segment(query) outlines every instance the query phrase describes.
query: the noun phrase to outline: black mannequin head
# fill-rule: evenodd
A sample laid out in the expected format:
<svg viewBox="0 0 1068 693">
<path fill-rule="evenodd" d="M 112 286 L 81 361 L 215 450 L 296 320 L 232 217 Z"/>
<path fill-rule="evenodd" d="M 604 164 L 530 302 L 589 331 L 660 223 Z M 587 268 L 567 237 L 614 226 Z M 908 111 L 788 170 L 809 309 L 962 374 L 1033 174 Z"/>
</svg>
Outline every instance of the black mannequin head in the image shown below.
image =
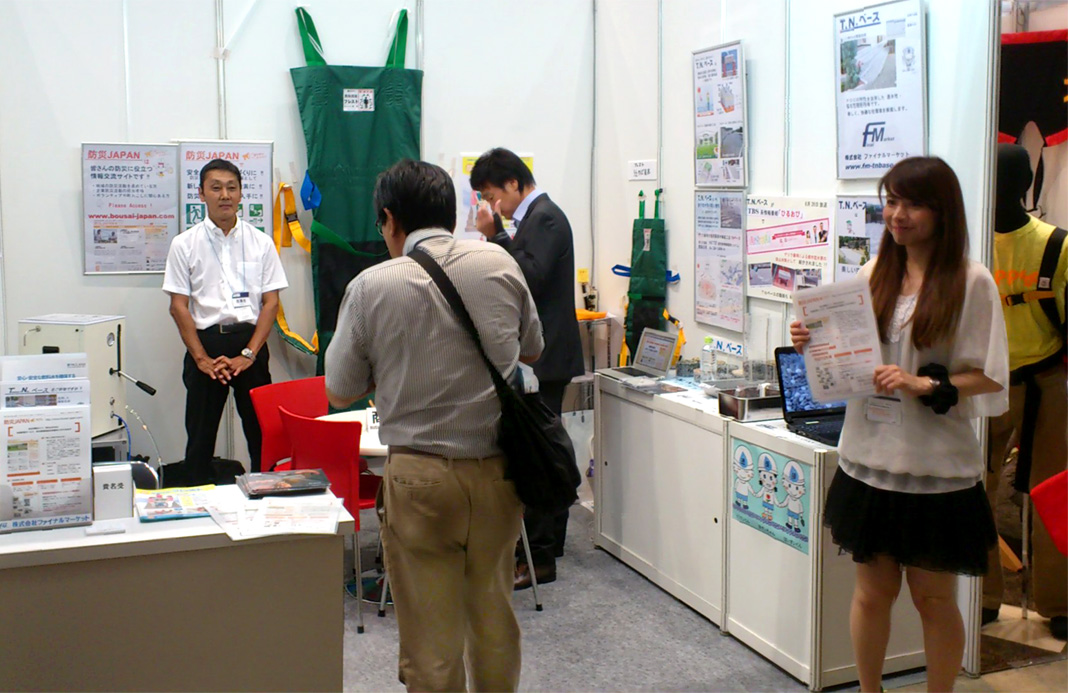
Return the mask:
<svg viewBox="0 0 1068 693">
<path fill-rule="evenodd" d="M 995 231 L 1001 233 L 1009 232 L 1017 229 L 1028 223 L 1028 216 L 1023 205 L 1023 199 L 1031 185 L 1033 179 L 1030 164 L 1030 157 L 1026 149 L 1019 145 L 1002 143 L 998 145 L 995 220 Z"/>
</svg>

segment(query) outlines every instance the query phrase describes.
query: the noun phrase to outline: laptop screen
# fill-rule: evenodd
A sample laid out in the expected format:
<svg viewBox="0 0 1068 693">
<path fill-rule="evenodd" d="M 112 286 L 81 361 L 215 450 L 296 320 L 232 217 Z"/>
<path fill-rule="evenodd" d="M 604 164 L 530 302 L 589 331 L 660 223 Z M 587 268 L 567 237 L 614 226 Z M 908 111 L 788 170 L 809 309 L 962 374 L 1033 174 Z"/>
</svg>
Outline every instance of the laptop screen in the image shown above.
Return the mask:
<svg viewBox="0 0 1068 693">
<path fill-rule="evenodd" d="M 784 412 L 788 415 L 835 410 L 843 410 L 846 405 L 846 401 L 840 401 L 825 403 L 818 402 L 813 397 L 807 379 L 804 357 L 791 347 L 782 347 L 775 350 L 776 362 L 782 391 Z"/>
<path fill-rule="evenodd" d="M 639 367 L 657 372 L 661 376 L 666 375 L 671 363 L 677 339 L 675 335 L 646 327 L 643 331 L 633 363 Z"/>
</svg>

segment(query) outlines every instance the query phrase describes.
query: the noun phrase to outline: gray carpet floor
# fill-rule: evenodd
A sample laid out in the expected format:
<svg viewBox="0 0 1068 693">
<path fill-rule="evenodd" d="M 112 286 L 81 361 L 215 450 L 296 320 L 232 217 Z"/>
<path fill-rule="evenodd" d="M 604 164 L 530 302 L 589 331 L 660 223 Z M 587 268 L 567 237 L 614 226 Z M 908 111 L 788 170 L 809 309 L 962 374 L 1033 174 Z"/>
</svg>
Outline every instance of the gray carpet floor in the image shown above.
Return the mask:
<svg viewBox="0 0 1068 693">
<path fill-rule="evenodd" d="M 539 588 L 545 611 L 536 612 L 531 590 L 514 593 L 514 605 L 523 634 L 523 660 L 520 690 L 529 691 L 805 691 L 805 687 L 735 639 L 722 635 L 717 627 L 613 557 L 592 546 L 593 514 L 578 504 L 572 508 L 565 556 L 558 561 L 558 581 Z M 397 675 L 397 627 L 391 607 L 384 618 L 378 618 L 376 606 L 364 604 L 365 634 L 356 633 L 357 602 L 346 596 L 344 684 L 345 691 L 402 691 Z M 377 522 L 372 510 L 361 515 L 361 555 L 365 569 L 372 565 L 377 538 Z"/>
</svg>

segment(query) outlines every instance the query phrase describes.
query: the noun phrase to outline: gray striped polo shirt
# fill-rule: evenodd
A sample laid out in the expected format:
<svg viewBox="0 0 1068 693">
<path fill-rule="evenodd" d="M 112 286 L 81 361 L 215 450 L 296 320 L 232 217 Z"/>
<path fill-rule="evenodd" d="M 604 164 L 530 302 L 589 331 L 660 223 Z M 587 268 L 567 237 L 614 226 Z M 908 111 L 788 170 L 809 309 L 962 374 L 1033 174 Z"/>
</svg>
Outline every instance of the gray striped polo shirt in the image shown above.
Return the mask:
<svg viewBox="0 0 1068 693">
<path fill-rule="evenodd" d="M 326 387 L 342 398 L 357 397 L 372 387 L 381 423 L 378 437 L 386 445 L 405 446 L 450 458 L 480 458 L 501 454 L 496 442 L 500 407 L 488 370 L 471 339 L 428 274 L 407 256 L 393 259 L 363 271 L 349 283 L 339 312 L 336 330 L 325 356 Z M 529 356 L 539 354 L 544 345 L 540 320 L 521 271 L 509 253 L 493 243 L 457 239 L 447 232 L 429 234 L 418 246 L 443 266 L 471 314 L 490 359 L 507 378 L 515 368 L 520 355 Z"/>
</svg>

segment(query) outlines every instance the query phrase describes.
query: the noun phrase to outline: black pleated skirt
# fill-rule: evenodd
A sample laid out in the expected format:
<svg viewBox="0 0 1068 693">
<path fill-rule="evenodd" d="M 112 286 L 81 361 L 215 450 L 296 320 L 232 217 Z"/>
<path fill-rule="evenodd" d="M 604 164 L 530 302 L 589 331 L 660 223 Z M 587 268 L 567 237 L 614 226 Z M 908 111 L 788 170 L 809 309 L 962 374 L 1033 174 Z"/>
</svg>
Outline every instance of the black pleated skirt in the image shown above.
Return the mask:
<svg viewBox="0 0 1068 693">
<path fill-rule="evenodd" d="M 865 563 L 880 555 L 892 556 L 899 564 L 934 571 L 982 577 L 987 571 L 988 551 L 997 543 L 997 534 L 992 513 L 982 483 L 971 488 L 947 493 L 923 494 L 888 491 L 875 488 L 853 478 L 839 468 L 832 481 L 825 504 L 824 524 L 830 528 L 834 542 L 844 551 L 852 554 L 854 562 Z"/>
</svg>

